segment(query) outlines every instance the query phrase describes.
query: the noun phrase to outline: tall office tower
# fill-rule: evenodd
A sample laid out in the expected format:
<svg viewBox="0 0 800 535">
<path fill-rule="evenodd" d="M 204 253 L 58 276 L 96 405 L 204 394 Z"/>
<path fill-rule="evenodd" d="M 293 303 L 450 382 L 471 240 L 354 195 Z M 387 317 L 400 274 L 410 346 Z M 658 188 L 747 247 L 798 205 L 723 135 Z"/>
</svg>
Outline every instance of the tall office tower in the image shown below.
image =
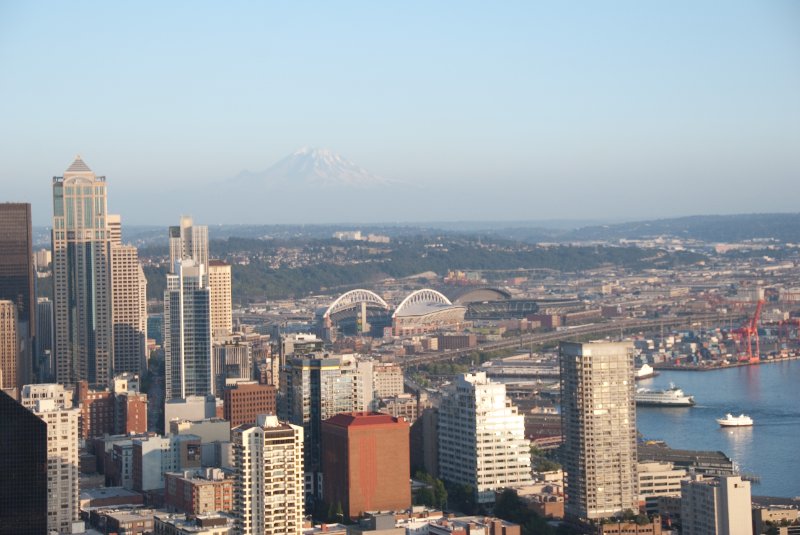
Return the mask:
<svg viewBox="0 0 800 535">
<path fill-rule="evenodd" d="M 19 363 L 20 347 L 18 333 L 17 308 L 14 302 L 7 300 L 0 300 L 0 388 L 14 398 L 18 397 L 18 372 L 17 368 Z"/>
<path fill-rule="evenodd" d="M 240 382 L 225 388 L 222 393 L 223 401 L 223 418 L 229 422 L 232 428 L 241 425 L 255 422 L 259 415 L 268 414 L 274 415 L 277 411 L 276 400 L 276 388 L 271 385 L 258 384 L 254 381 Z"/>
<path fill-rule="evenodd" d="M 626 510 L 638 510 L 636 426 L 633 346 L 628 342 L 564 343 L 560 344 L 560 364 L 562 407 L 562 426 L 564 438 L 565 513 L 573 518 L 592 520 L 615 516 Z"/>
<path fill-rule="evenodd" d="M 243 535 L 258 535 L 301 534 L 303 529 L 304 495 L 303 468 L 303 429 L 298 426 L 279 422 L 276 416 L 261 416 L 256 424 L 248 424 L 235 428 L 232 432 L 235 472 L 233 513 L 235 518 L 236 533 Z"/>
<path fill-rule="evenodd" d="M 310 356 L 289 358 L 281 372 L 278 416 L 283 420 L 303 428 L 305 458 L 306 481 L 309 494 L 317 497 L 321 492 L 321 422 L 341 412 L 351 412 L 355 410 L 355 385 L 354 374 L 344 366 L 341 357 Z"/>
<path fill-rule="evenodd" d="M 484 372 L 460 375 L 445 391 L 440 405 L 438 418 L 439 432 L 439 469 L 441 478 L 449 482 L 469 485 L 475 489 L 477 502 L 490 503 L 494 501 L 496 490 L 523 486 L 531 483 L 530 447 L 524 433 L 524 415 L 520 415 L 507 397 L 505 384 L 490 381 Z"/>
<path fill-rule="evenodd" d="M 213 393 L 210 297 L 204 266 L 190 259 L 176 262 L 176 273 L 167 274 L 167 288 L 164 295 L 164 335 L 166 400 L 191 396 L 204 396 Z"/>
<path fill-rule="evenodd" d="M 701 475 L 695 475 L 691 480 L 681 482 L 681 526 L 683 535 L 751 535 L 752 531 L 752 510 L 750 481 L 743 480 L 738 476 L 722 476 L 708 479 Z"/>
<path fill-rule="evenodd" d="M 47 426 L 43 421 L 5 393 L 0 391 L 0 473 L 0 535 L 15 535 L 23 533 L 47 533 L 47 454 L 48 450 L 47 437 Z"/>
<path fill-rule="evenodd" d="M 54 345 L 54 328 L 53 305 L 52 300 L 41 297 L 37 299 L 36 308 L 36 328 L 35 337 L 36 359 L 38 371 L 38 380 L 41 382 L 51 382 L 55 380 Z"/>
<path fill-rule="evenodd" d="M 106 219 L 107 211 L 106 177 L 95 175 L 78 156 L 62 177 L 53 177 L 53 205 L 54 209 L 52 238 L 54 289 L 56 382 L 66 385 L 74 385 L 82 379 L 92 384 L 108 385 L 111 380 L 113 365 L 113 347 L 108 228 Z"/>
<path fill-rule="evenodd" d="M 211 305 L 212 333 L 214 337 L 229 335 L 233 330 L 232 318 L 231 285 L 231 266 L 223 261 L 217 260 L 211 260 L 208 267 L 209 287 L 211 295 Z"/>
<path fill-rule="evenodd" d="M 80 410 L 72 407 L 71 392 L 64 389 L 62 385 L 48 384 L 24 385 L 22 392 L 22 404 L 47 424 L 47 529 L 61 533 L 72 533 L 72 524 L 78 520 L 79 465 L 78 460 L 79 438 L 79 420 Z"/>
<path fill-rule="evenodd" d="M 409 436 L 409 424 L 403 420 L 385 414 L 364 412 L 355 412 L 336 415 L 322 423 L 324 501 L 328 508 L 341 507 L 345 518 L 355 519 L 369 511 L 405 511 L 411 506 Z"/>
<path fill-rule="evenodd" d="M 208 266 L 208 231 L 207 226 L 202 226 L 194 225 L 191 217 L 183 216 L 182 215 L 179 226 L 169 226 L 170 269 L 170 273 L 177 273 L 176 261 L 191 259 L 197 264 Z"/>
<path fill-rule="evenodd" d="M 9 300 L 15 303 L 17 308 L 17 332 L 21 343 L 16 366 L 17 377 L 13 379 L 16 388 L 33 381 L 34 376 L 33 357 L 33 340 L 36 330 L 35 320 L 34 279 L 34 272 L 32 244 L 31 205 L 27 203 L 0 203 L 0 300 Z M 6 378 L 7 383 L 11 380 Z"/>
<path fill-rule="evenodd" d="M 135 246 L 112 243 L 110 247 L 111 257 L 112 320 L 114 341 L 114 373 L 130 372 L 141 373 L 146 365 L 146 313 L 142 317 L 142 311 L 146 309 L 146 303 L 142 305 L 141 268 L 138 258 L 138 251 Z"/>
</svg>

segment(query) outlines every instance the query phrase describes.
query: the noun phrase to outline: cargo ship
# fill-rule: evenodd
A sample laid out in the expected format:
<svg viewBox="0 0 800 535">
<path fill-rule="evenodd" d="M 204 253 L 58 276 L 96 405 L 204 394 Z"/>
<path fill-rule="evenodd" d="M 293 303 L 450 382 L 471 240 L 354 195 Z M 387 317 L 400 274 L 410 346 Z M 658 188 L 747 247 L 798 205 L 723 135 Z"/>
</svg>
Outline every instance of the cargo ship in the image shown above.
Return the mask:
<svg viewBox="0 0 800 535">
<path fill-rule="evenodd" d="M 685 394 L 682 390 L 671 383 L 669 389 L 663 390 L 651 390 L 643 388 L 637 388 L 635 395 L 635 401 L 637 405 L 646 406 L 652 406 L 685 407 L 695 405 L 695 401 L 693 396 Z"/>
</svg>

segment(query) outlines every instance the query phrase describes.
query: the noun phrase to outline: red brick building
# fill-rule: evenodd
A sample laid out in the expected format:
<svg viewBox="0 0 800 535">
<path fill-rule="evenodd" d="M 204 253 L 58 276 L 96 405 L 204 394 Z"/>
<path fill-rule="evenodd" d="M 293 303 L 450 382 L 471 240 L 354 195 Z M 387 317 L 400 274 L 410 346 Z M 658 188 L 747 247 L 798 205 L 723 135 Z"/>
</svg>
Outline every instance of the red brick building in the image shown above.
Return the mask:
<svg viewBox="0 0 800 535">
<path fill-rule="evenodd" d="M 357 518 L 367 511 L 407 510 L 411 505 L 409 443 L 409 424 L 401 418 L 374 412 L 356 412 L 339 414 L 323 422 L 321 431 L 324 496 L 327 508 L 340 506 L 346 518 Z"/>
<path fill-rule="evenodd" d="M 226 388 L 223 392 L 223 413 L 222 417 L 230 422 L 232 428 L 245 424 L 255 423 L 258 415 L 263 414 L 276 415 L 276 388 L 271 385 L 266 385 L 253 382 L 241 382 L 232 387 Z"/>
<path fill-rule="evenodd" d="M 165 473 L 165 504 L 168 509 L 189 514 L 194 516 L 210 513 L 231 511 L 233 507 L 233 478 L 226 478 L 220 469 L 206 469 L 202 471 L 175 473 L 171 472 Z"/>
<path fill-rule="evenodd" d="M 115 393 L 106 389 L 100 390 L 90 389 L 86 381 L 79 381 L 76 392 L 77 406 L 81 409 L 80 430 L 81 438 L 86 439 L 111 434 L 147 433 L 147 395 L 134 392 L 123 392 Z"/>
</svg>

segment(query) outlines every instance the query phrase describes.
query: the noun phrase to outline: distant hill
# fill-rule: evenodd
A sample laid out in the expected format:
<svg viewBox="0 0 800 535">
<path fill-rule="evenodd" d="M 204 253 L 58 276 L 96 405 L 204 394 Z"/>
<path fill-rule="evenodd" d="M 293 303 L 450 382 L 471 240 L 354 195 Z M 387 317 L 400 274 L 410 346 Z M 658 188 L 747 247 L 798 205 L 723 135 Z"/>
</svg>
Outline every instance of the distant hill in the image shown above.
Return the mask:
<svg viewBox="0 0 800 535">
<path fill-rule="evenodd" d="M 644 239 L 662 236 L 695 239 L 712 242 L 733 242 L 757 239 L 774 239 L 780 242 L 800 242 L 800 213 L 788 214 L 752 214 L 693 216 L 677 218 L 584 227 L 559 235 L 559 241 L 615 240 L 622 239 Z"/>
</svg>

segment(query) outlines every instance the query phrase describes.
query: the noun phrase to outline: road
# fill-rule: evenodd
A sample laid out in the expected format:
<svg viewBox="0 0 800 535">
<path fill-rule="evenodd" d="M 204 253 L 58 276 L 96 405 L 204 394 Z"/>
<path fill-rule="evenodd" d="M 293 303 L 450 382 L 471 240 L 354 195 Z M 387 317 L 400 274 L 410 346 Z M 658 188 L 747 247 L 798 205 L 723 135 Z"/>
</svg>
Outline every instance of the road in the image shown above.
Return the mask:
<svg viewBox="0 0 800 535">
<path fill-rule="evenodd" d="M 725 315 L 717 314 L 696 314 L 687 316 L 652 319 L 624 319 L 602 323 L 583 325 L 559 331 L 529 334 L 494 342 L 485 343 L 472 348 L 468 348 L 438 352 L 427 352 L 407 358 L 399 363 L 402 367 L 406 367 L 442 361 L 455 360 L 477 351 L 492 351 L 517 347 L 521 349 L 527 346 L 544 344 L 571 340 L 589 335 L 616 334 L 626 331 L 651 331 L 663 328 L 689 327 L 699 323 L 725 323 L 746 318 L 744 314 Z"/>
</svg>

